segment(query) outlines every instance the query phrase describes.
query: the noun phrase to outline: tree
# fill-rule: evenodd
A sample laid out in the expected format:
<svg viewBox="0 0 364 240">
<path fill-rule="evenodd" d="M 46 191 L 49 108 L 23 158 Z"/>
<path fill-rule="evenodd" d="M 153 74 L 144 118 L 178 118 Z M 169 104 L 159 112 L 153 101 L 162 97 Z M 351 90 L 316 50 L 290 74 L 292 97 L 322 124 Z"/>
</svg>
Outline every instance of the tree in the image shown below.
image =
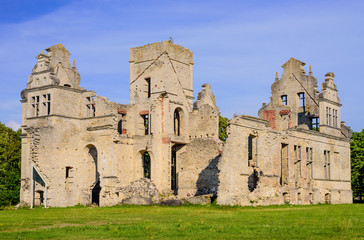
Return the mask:
<svg viewBox="0 0 364 240">
<path fill-rule="evenodd" d="M 226 130 L 228 123 L 228 119 L 223 117 L 220 114 L 219 116 L 219 139 L 223 141 L 224 142 L 225 142 L 227 138 L 227 134 Z"/>
<path fill-rule="evenodd" d="M 364 129 L 360 132 L 354 132 L 352 136 L 351 149 L 351 170 L 352 186 L 353 194 L 354 198 L 359 197 L 359 201 L 363 201 L 363 194 L 364 188 L 363 190 L 364 182 Z"/>
<path fill-rule="evenodd" d="M 0 123 L 0 206 L 11 205 L 17 204 L 19 202 L 20 180 L 20 171 L 21 149 L 21 141 L 20 137 L 21 133 L 20 129 L 16 132 L 11 129 Z"/>
</svg>

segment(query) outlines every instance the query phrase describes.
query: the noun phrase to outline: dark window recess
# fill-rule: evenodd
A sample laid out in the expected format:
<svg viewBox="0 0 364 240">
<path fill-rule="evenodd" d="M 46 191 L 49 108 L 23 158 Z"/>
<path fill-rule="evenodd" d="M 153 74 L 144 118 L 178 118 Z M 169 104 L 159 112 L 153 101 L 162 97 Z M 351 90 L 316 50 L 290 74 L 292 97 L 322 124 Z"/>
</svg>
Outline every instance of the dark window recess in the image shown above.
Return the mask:
<svg viewBox="0 0 364 240">
<path fill-rule="evenodd" d="M 174 134 L 178 136 L 180 136 L 180 115 L 178 110 L 176 109 L 174 112 Z"/>
<path fill-rule="evenodd" d="M 319 131 L 319 117 L 315 117 L 311 119 L 311 130 L 318 131 Z"/>
<path fill-rule="evenodd" d="M 176 164 L 176 158 L 177 156 L 175 148 L 173 146 L 171 156 L 171 190 L 176 190 L 177 188 L 177 181 Z"/>
<path fill-rule="evenodd" d="M 66 179 L 70 177 L 70 171 L 72 167 L 68 166 L 66 168 Z"/>
<path fill-rule="evenodd" d="M 288 104 L 287 99 L 287 95 L 283 95 L 281 96 L 282 102 L 283 105 L 287 105 Z"/>
<path fill-rule="evenodd" d="M 303 93 L 298 93 L 300 103 L 300 107 L 303 107 L 304 109 L 305 105 L 305 94 Z"/>
<path fill-rule="evenodd" d="M 151 163 L 150 156 L 148 152 L 144 152 L 142 156 L 143 164 L 143 175 L 146 179 L 147 178 L 151 179 Z"/>
<path fill-rule="evenodd" d="M 253 158 L 253 138 L 254 137 L 250 136 L 248 138 L 248 160 L 252 160 Z"/>
<path fill-rule="evenodd" d="M 151 78 L 146 78 L 145 81 L 146 79 L 147 87 L 147 97 L 150 98 L 151 94 Z"/>
<path fill-rule="evenodd" d="M 118 123 L 118 127 L 117 130 L 119 134 L 122 134 L 122 120 L 121 119 Z"/>
<path fill-rule="evenodd" d="M 149 115 L 147 114 L 142 116 L 143 118 L 144 129 L 145 135 L 148 135 L 149 133 L 149 128 L 150 126 Z"/>
</svg>

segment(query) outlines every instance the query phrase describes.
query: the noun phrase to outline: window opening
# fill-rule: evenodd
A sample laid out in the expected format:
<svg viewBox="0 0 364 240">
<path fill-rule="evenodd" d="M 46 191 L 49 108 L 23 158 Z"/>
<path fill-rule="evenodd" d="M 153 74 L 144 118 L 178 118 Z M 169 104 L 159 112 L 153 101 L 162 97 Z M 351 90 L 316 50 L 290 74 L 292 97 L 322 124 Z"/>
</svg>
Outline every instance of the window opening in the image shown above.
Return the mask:
<svg viewBox="0 0 364 240">
<path fill-rule="evenodd" d="M 295 183 L 296 187 L 298 187 L 300 186 L 301 172 L 301 146 L 299 146 L 295 145 L 294 148 L 295 160 L 294 164 L 295 170 L 294 168 Z"/>
<path fill-rule="evenodd" d="M 281 185 L 285 185 L 288 184 L 288 149 L 288 144 L 282 144 L 281 149 Z"/>
<path fill-rule="evenodd" d="M 313 152 L 312 148 L 307 147 L 306 149 L 306 153 L 307 159 L 306 158 L 307 174 L 307 179 L 311 180 L 312 178 L 313 180 Z"/>
<path fill-rule="evenodd" d="M 50 115 L 50 109 L 51 105 L 50 101 L 51 99 L 50 94 L 44 94 L 43 97 L 43 114 L 48 115 Z"/>
<path fill-rule="evenodd" d="M 330 151 L 326 151 L 325 149 L 324 153 L 325 165 L 324 163 L 325 175 L 325 179 L 330 179 Z"/>
<path fill-rule="evenodd" d="M 328 108 L 329 112 L 329 124 L 327 125 L 332 126 L 332 117 L 331 119 L 332 115 L 331 112 L 331 108 Z"/>
<path fill-rule="evenodd" d="M 257 166 L 257 137 L 252 135 L 249 135 L 248 138 L 248 166 Z"/>
<path fill-rule="evenodd" d="M 119 134 L 122 134 L 122 120 L 119 120 L 118 125 L 118 126 L 117 130 Z"/>
<path fill-rule="evenodd" d="M 337 115 L 337 110 L 333 109 L 332 112 L 333 110 L 333 126 L 336 127 L 337 127 L 338 123 L 337 125 L 338 121 L 337 123 L 338 116 Z"/>
<path fill-rule="evenodd" d="M 144 130 L 144 134 L 147 135 L 149 134 L 150 124 L 149 114 L 144 114 L 146 115 L 142 115 L 143 121 Z"/>
<path fill-rule="evenodd" d="M 287 103 L 287 95 L 282 95 L 281 98 L 282 99 L 282 103 L 283 105 L 287 105 L 288 101 Z"/>
<path fill-rule="evenodd" d="M 72 167 L 68 166 L 66 168 L 66 178 L 67 180 L 70 176 L 70 171 Z"/>
<path fill-rule="evenodd" d="M 319 117 L 315 117 L 311 119 L 311 129 L 315 131 L 319 131 Z"/>
<path fill-rule="evenodd" d="M 300 105 L 300 107 L 303 107 L 304 109 L 305 105 L 305 94 L 303 93 L 298 93 L 299 97 Z"/>
<path fill-rule="evenodd" d="M 151 179 L 151 163 L 150 156 L 148 152 L 144 152 L 142 156 L 143 166 L 143 176 L 144 178 L 148 178 Z"/>
<path fill-rule="evenodd" d="M 40 190 L 37 190 L 35 193 L 35 205 L 37 206 L 44 205 L 44 191 Z"/>
<path fill-rule="evenodd" d="M 95 108 L 94 97 L 86 97 L 86 111 L 87 111 L 86 113 L 87 117 L 95 117 L 95 113 L 96 109 Z"/>
<path fill-rule="evenodd" d="M 32 99 L 32 105 L 33 113 L 33 117 L 38 117 L 39 115 L 39 104 L 40 100 L 39 96 L 33 96 Z"/>
<path fill-rule="evenodd" d="M 178 136 L 180 136 L 180 115 L 178 110 L 176 109 L 174 112 L 174 134 Z"/>
<path fill-rule="evenodd" d="M 177 174 L 176 170 L 177 168 L 176 163 L 177 153 L 175 147 L 172 147 L 171 160 L 171 190 L 177 190 Z"/>
<path fill-rule="evenodd" d="M 151 78 L 146 78 L 145 80 L 147 84 L 147 97 L 150 98 L 151 94 Z"/>
</svg>

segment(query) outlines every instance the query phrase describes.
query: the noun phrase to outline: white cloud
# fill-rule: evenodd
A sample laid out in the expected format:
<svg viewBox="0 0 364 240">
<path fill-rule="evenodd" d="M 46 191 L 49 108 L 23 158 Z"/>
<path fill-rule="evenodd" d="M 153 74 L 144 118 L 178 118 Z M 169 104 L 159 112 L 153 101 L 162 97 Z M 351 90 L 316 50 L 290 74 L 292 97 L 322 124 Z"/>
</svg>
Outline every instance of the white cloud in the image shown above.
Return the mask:
<svg viewBox="0 0 364 240">
<path fill-rule="evenodd" d="M 5 124 L 5 125 L 10 128 L 11 128 L 15 131 L 17 131 L 20 127 L 22 125 L 12 120 L 8 122 Z"/>
</svg>

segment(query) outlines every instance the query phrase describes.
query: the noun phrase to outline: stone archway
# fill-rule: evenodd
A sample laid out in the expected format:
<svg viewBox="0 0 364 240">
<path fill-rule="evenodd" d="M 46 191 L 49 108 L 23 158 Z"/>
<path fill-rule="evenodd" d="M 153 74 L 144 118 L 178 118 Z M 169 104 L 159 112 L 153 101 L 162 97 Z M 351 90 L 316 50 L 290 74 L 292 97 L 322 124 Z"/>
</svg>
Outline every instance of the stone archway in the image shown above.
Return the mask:
<svg viewBox="0 0 364 240">
<path fill-rule="evenodd" d="M 91 203 L 99 205 L 100 201 L 100 193 L 101 189 L 100 184 L 100 175 L 98 169 L 98 153 L 97 149 L 94 145 L 90 144 L 86 146 L 88 163 L 89 170 L 88 179 L 88 183 L 86 183 L 90 186 L 91 194 Z"/>
</svg>

